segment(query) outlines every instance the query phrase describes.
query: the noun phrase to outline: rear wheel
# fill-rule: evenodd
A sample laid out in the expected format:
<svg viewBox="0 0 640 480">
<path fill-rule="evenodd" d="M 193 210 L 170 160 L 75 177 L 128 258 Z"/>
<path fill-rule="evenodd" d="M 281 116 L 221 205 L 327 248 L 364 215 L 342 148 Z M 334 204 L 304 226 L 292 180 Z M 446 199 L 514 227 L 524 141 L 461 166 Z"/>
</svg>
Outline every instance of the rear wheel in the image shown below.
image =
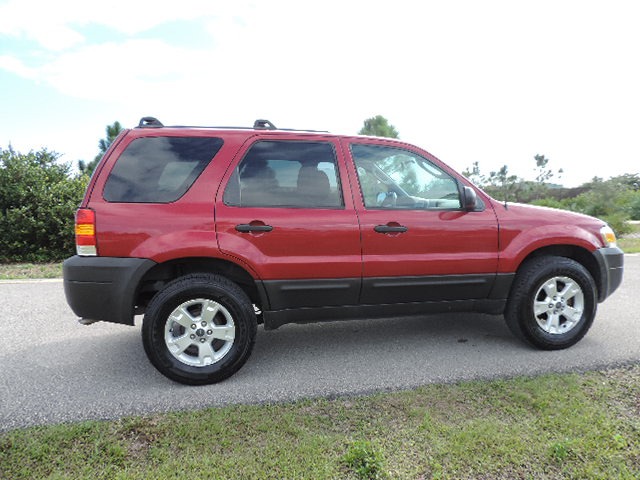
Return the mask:
<svg viewBox="0 0 640 480">
<path fill-rule="evenodd" d="M 170 283 L 154 296 L 147 309 L 142 328 L 143 345 L 150 361 L 162 374 L 178 382 L 188 384 L 208 384 L 218 382 L 231 376 L 246 362 L 254 345 L 256 332 L 256 319 L 252 303 L 241 288 L 224 277 L 210 274 L 193 274 L 178 279 Z"/>
<path fill-rule="evenodd" d="M 548 350 L 562 349 L 574 345 L 587 333 L 593 322 L 596 312 L 597 305 L 595 284 L 589 272 L 579 263 L 569 258 L 552 256 L 534 259 L 523 265 L 515 279 L 505 313 L 506 322 L 512 332 L 518 337 L 538 348 Z"/>
</svg>

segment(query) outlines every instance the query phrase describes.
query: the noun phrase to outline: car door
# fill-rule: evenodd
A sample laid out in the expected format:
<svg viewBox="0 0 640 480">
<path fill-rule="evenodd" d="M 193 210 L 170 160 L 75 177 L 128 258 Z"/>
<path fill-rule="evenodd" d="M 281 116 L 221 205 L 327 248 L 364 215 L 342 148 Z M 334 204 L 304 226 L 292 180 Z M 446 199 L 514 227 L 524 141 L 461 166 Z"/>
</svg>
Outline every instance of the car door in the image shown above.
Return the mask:
<svg viewBox="0 0 640 480">
<path fill-rule="evenodd" d="M 346 172 L 339 144 L 332 138 L 315 135 L 307 137 L 299 134 L 290 138 L 276 137 L 267 135 L 253 137 L 240 151 L 223 179 L 225 188 L 219 192 L 216 204 L 216 230 L 220 249 L 251 269 L 262 282 L 268 294 L 271 310 L 302 307 L 314 307 L 357 304 L 360 288 L 362 271 L 359 227 L 350 191 L 344 191 Z"/>
<path fill-rule="evenodd" d="M 453 172 L 425 152 L 418 151 L 409 146 L 372 139 L 346 139 L 344 149 L 350 158 L 349 164 L 357 189 L 354 200 L 361 227 L 363 263 L 363 281 L 361 304 L 385 304 L 415 302 L 450 301 L 487 298 L 496 279 L 498 248 L 498 227 L 496 217 L 490 205 L 479 199 L 478 207 L 471 211 L 463 209 L 463 185 Z"/>
</svg>

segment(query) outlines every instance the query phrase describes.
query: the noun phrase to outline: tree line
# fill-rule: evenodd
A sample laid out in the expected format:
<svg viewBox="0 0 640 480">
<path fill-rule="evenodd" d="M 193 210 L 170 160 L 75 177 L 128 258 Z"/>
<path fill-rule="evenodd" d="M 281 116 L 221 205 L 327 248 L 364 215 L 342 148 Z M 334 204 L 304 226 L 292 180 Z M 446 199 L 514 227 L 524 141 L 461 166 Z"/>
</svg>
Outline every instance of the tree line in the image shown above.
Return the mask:
<svg viewBox="0 0 640 480">
<path fill-rule="evenodd" d="M 74 254 L 74 214 L 82 200 L 90 176 L 102 157 L 123 128 L 118 121 L 106 127 L 106 136 L 98 142 L 98 153 L 92 161 L 79 161 L 77 170 L 72 169 L 71 164 L 58 162 L 60 155 L 45 149 L 23 153 L 17 152 L 10 146 L 6 149 L 0 148 L 0 263 L 58 261 Z M 477 161 L 462 173 L 496 199 L 529 203 L 581 212 L 606 220 L 619 235 L 628 232 L 628 219 L 640 220 L 640 175 L 627 174 L 606 180 L 596 178 L 578 188 L 570 189 L 560 187 L 552 181 L 562 175 L 562 169 L 552 169 L 548 158 L 540 154 L 533 156 L 535 181 L 527 181 L 509 173 L 507 165 L 485 175 Z M 384 117 L 379 115 L 366 120 L 359 134 L 399 138 L 399 131 Z"/>
</svg>

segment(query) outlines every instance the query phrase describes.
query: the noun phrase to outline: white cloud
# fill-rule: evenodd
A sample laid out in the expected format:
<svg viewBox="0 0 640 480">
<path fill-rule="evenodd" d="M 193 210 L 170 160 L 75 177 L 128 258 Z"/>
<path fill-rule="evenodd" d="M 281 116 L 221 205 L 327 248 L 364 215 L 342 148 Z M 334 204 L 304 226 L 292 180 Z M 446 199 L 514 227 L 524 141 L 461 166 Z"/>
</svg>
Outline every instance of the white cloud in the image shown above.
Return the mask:
<svg viewBox="0 0 640 480">
<path fill-rule="evenodd" d="M 36 77 L 36 70 L 25 65 L 20 59 L 7 55 L 2 55 L 0 58 L 0 69 L 6 70 L 19 76 L 24 78 L 33 79 Z"/>
<path fill-rule="evenodd" d="M 41 67 L 40 72 L 45 80 L 64 94 L 82 98 L 109 102 L 118 101 L 128 101 L 156 95 L 174 83 L 182 83 L 187 81 L 192 71 L 191 65 L 197 65 L 199 52 L 173 47 L 160 40 L 129 40 L 122 43 L 108 43 L 89 46 L 61 55 L 53 61 Z"/>
<path fill-rule="evenodd" d="M 57 2 L 41 2 L 26 0 L 12 0 L 0 5 L 0 17 L 2 21 L 0 25 L 0 33 L 16 37 L 24 37 L 39 43 L 42 48 L 56 51 L 63 50 L 84 41 L 84 37 L 69 26 L 63 19 L 66 10 L 74 11 L 73 6 L 61 4 Z"/>
<path fill-rule="evenodd" d="M 140 33 L 162 24 L 178 20 L 196 20 L 230 10 L 212 1 L 200 0 L 183 0 L 179 2 L 164 0 L 112 0 L 107 3 L 97 3 L 85 0 L 10 0 L 0 5 L 0 34 L 26 38 L 34 41 L 47 50 L 60 51 L 83 44 L 87 39 L 77 30 L 93 25 L 105 26 L 128 36 Z"/>
</svg>

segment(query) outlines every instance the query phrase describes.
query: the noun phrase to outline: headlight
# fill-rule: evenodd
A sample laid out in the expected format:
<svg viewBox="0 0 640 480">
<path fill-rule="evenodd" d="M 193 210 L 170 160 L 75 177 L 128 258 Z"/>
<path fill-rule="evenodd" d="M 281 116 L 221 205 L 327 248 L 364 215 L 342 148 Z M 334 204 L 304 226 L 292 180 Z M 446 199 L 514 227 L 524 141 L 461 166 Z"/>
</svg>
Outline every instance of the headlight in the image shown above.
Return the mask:
<svg viewBox="0 0 640 480">
<path fill-rule="evenodd" d="M 615 247 L 617 246 L 615 233 L 607 224 L 600 229 L 601 237 L 604 243 L 605 247 Z"/>
</svg>

